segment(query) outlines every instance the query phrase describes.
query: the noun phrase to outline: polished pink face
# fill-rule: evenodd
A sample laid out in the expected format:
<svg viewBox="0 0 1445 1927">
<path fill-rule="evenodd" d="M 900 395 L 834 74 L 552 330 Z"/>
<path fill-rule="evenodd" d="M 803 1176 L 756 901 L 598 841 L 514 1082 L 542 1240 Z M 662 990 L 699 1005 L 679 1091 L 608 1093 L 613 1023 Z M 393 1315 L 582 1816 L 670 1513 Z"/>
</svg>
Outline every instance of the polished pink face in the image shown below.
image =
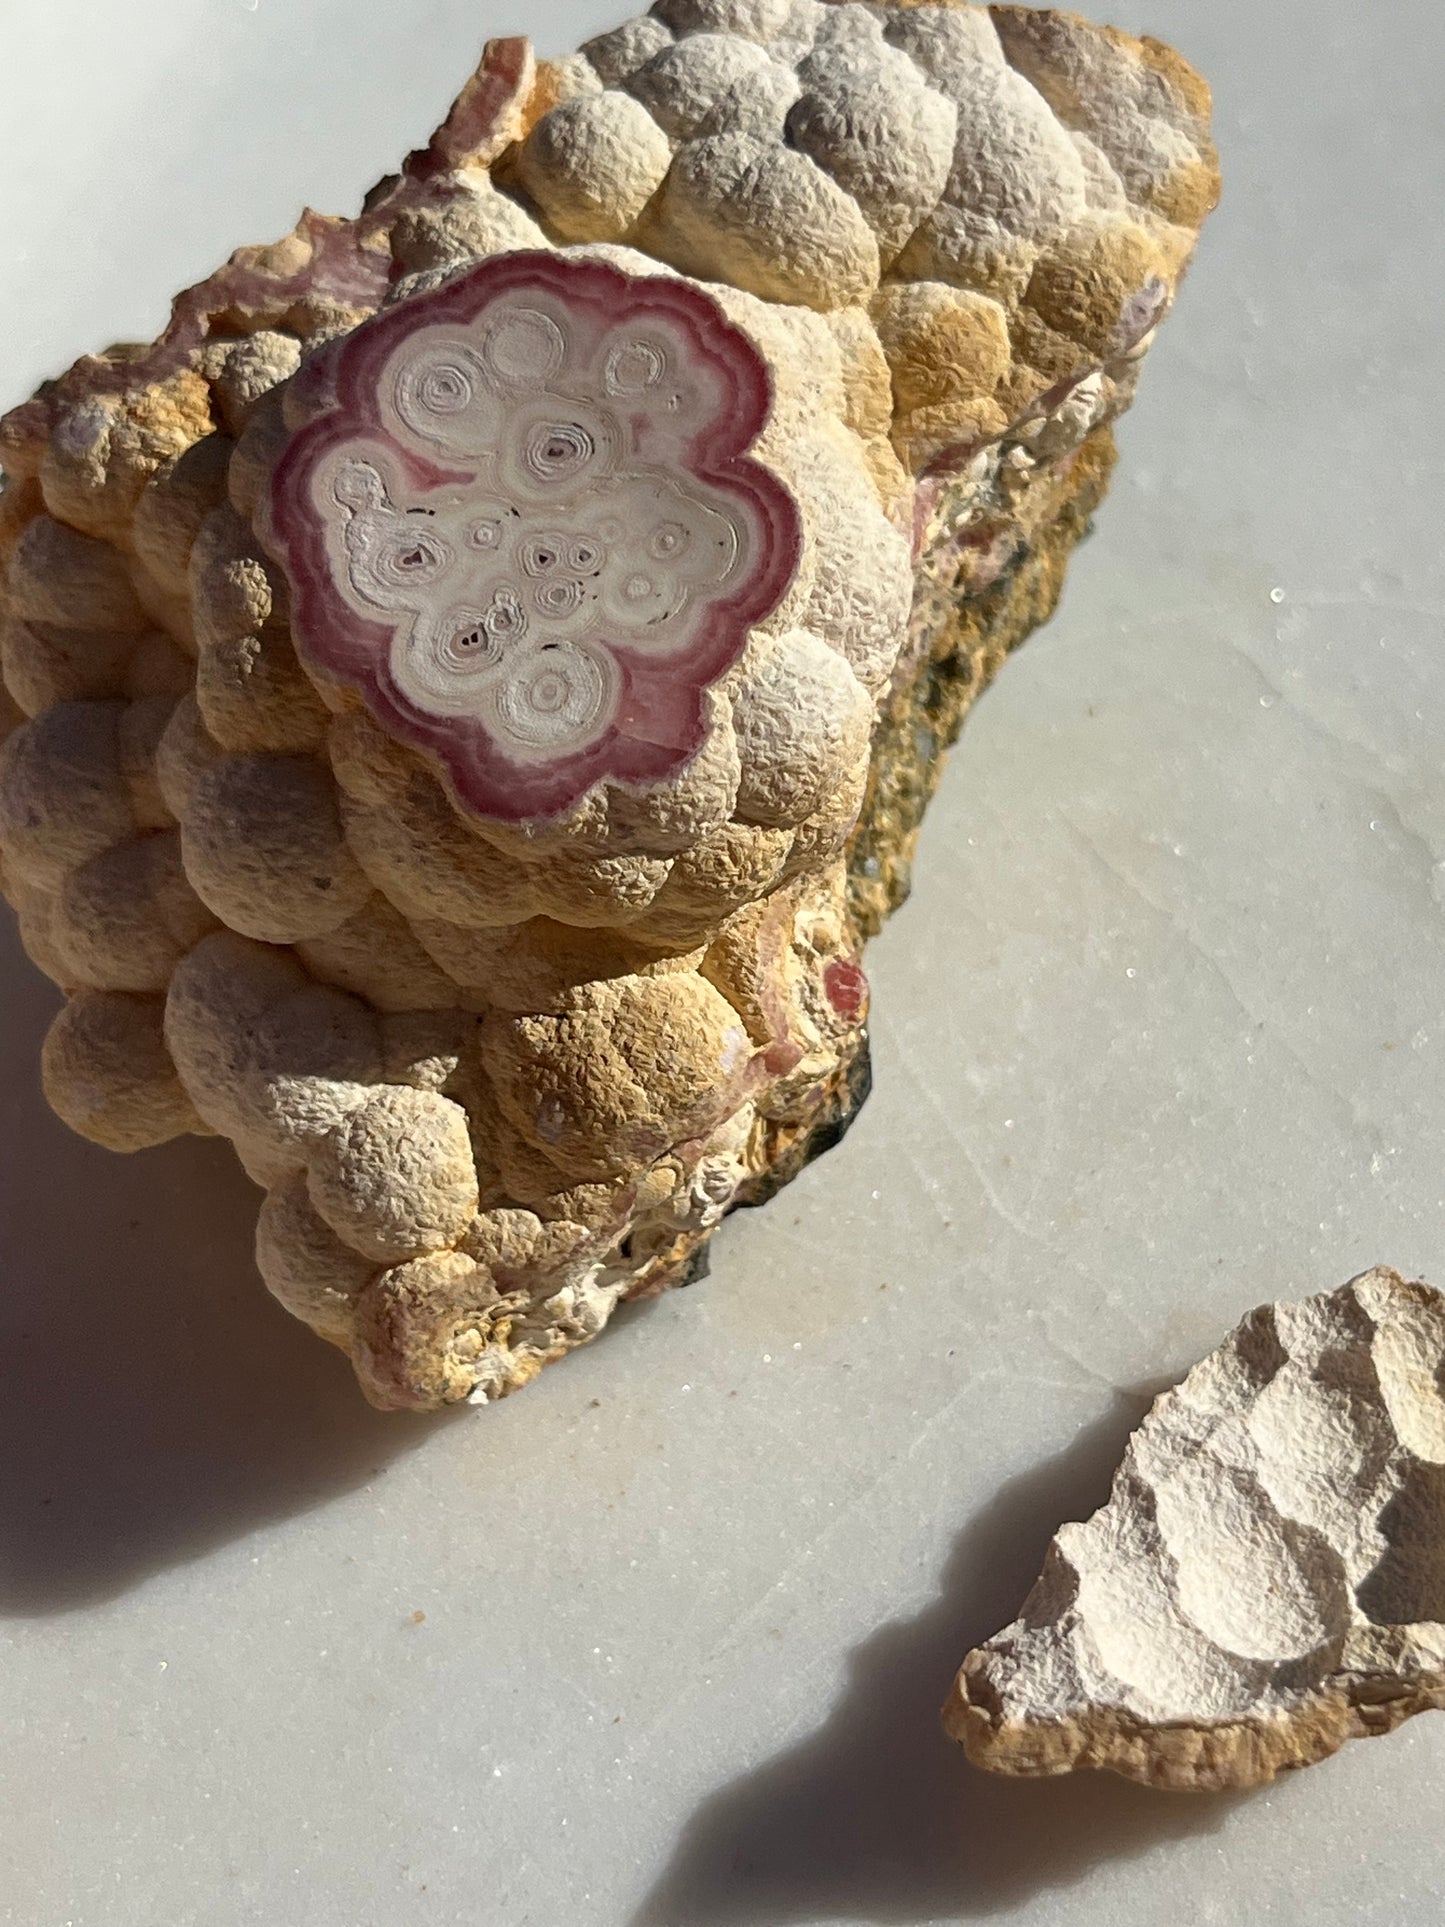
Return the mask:
<svg viewBox="0 0 1445 1927">
<path fill-rule="evenodd" d="M 796 569 L 801 539 L 797 506 L 779 480 L 746 454 L 768 415 L 772 387 L 763 360 L 701 288 L 668 276 L 635 277 L 599 262 L 531 250 L 499 256 L 365 323 L 297 378 L 306 419 L 274 470 L 263 531 L 290 579 L 296 646 L 319 673 L 358 691 L 385 728 L 443 764 L 459 802 L 483 816 L 518 821 L 564 813 L 601 779 L 637 787 L 666 783 L 700 747 L 707 725 L 705 692 L 741 655 L 749 630 L 776 608 Z"/>
</svg>

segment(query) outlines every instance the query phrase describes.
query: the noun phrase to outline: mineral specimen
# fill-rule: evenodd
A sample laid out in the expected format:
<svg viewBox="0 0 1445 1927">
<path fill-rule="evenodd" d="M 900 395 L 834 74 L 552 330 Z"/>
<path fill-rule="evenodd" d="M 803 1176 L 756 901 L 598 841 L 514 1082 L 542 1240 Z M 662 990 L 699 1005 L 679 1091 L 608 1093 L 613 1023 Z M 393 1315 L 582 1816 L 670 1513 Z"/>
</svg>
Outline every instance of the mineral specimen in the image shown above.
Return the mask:
<svg viewBox="0 0 1445 1927">
<path fill-rule="evenodd" d="M 968 701 L 1051 604 L 1113 460 L 1110 435 L 1217 191 L 1204 84 L 1168 49 L 1046 11 L 787 0 L 667 0 L 560 62 L 496 40 L 438 133 L 348 221 L 315 216 L 181 296 L 159 341 L 86 358 L 3 421 L 0 862 L 28 952 L 68 994 L 43 1051 L 47 1094 L 74 1127 L 119 1150 L 193 1131 L 224 1133 L 263 1189 L 258 1262 L 275 1296 L 348 1353 L 374 1401 L 419 1408 L 505 1393 L 599 1330 L 618 1301 L 693 1277 L 720 1216 L 768 1194 L 841 1131 L 867 1085 L 864 941 L 903 894 L 919 817 Z"/>
<path fill-rule="evenodd" d="M 1098 1766 L 1157 1787 L 1194 1790 L 1252 1786 L 1327 1757 L 1349 1739 L 1384 1734 L 1415 1713 L 1445 1705 L 1445 1296 L 1377 1268 L 1329 1295 L 1259 1308 L 1153 1409 L 1130 1442 L 1107 1505 L 1086 1523 L 1062 1526 L 1017 1621 L 967 1656 L 943 1713 L 946 1726 L 978 1764 L 1006 1774 L 1045 1775 Z"/>
</svg>

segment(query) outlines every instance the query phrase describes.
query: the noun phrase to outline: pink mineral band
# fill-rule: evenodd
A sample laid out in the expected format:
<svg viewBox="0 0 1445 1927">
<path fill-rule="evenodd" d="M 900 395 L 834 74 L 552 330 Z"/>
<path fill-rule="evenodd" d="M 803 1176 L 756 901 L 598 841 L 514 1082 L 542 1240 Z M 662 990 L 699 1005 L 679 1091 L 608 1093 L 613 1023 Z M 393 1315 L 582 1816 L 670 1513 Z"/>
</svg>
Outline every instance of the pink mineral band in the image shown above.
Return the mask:
<svg viewBox="0 0 1445 1927">
<path fill-rule="evenodd" d="M 263 516 L 266 540 L 290 579 L 296 644 L 317 673 L 357 691 L 389 732 L 434 757 L 467 809 L 513 822 L 551 817 L 570 809 L 600 780 L 640 786 L 670 779 L 698 749 L 706 732 L 706 690 L 740 658 L 750 630 L 776 609 L 796 570 L 801 542 L 799 511 L 781 481 L 748 454 L 773 399 L 766 363 L 705 291 L 673 276 L 633 276 L 597 260 L 524 250 L 498 256 L 381 314 L 312 360 L 289 406 L 299 425 L 276 466 Z"/>
</svg>

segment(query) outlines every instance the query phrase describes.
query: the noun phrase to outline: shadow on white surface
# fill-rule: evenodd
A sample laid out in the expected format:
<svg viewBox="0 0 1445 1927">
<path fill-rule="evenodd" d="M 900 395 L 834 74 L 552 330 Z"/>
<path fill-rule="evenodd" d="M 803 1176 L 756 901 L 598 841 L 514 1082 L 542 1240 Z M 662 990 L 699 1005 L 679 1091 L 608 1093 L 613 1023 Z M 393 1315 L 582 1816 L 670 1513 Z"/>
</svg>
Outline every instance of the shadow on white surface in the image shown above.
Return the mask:
<svg viewBox="0 0 1445 1927">
<path fill-rule="evenodd" d="M 964 1652 L 1013 1619 L 1060 1521 L 1086 1517 L 1106 1500 L 1113 1470 L 1155 1389 L 1117 1397 L 1111 1410 L 1056 1457 L 1008 1483 L 959 1534 L 935 1602 L 912 1619 L 888 1623 L 850 1655 L 848 1686 L 823 1727 L 710 1796 L 687 1824 L 670 1863 L 630 1927 L 781 1927 L 810 1922 L 911 1923 L 1013 1913 L 1031 1894 L 1077 1882 L 1102 1861 L 1141 1856 L 1182 1837 L 1217 1831 L 1246 1795 L 1163 1795 L 1099 1772 L 1043 1782 L 1010 1781 L 975 1770 L 941 1730 L 938 1709 Z"/>
<path fill-rule="evenodd" d="M 39 1089 L 38 1049 L 59 996 L 24 962 L 11 929 L 0 930 L 0 979 L 6 987 L 0 1102 L 0 1279 L 0 1613 L 22 1615 L 67 1610 L 112 1595 L 165 1567 L 362 1484 L 436 1431 L 437 1422 L 376 1413 L 362 1401 L 346 1360 L 271 1302 L 253 1265 L 252 1247 L 257 1196 L 224 1142 L 187 1139 L 132 1157 L 115 1156 L 74 1136 L 49 1113 Z"/>
</svg>

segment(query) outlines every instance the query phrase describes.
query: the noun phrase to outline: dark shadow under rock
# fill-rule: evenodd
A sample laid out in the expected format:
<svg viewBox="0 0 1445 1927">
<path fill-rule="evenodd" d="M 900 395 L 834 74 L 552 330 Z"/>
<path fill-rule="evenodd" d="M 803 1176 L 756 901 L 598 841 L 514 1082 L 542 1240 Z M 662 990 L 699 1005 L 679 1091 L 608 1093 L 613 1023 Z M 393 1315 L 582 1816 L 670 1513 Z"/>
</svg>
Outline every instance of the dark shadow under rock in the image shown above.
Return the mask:
<svg viewBox="0 0 1445 1927">
<path fill-rule="evenodd" d="M 115 1594 L 157 1570 L 360 1485 L 435 1432 L 438 1422 L 372 1411 L 359 1396 L 348 1362 L 270 1300 L 252 1262 L 256 1195 L 223 1140 L 186 1139 L 127 1158 L 79 1140 L 49 1112 L 39 1091 L 39 1044 L 58 998 L 20 959 L 12 930 L 0 935 L 7 995 L 0 1082 L 0 1542 L 0 1612 L 20 1615 L 62 1610 Z"/>
<path fill-rule="evenodd" d="M 938 1711 L 964 1651 L 1012 1620 L 1040 1567 L 1046 1546 L 1062 1520 L 1085 1517 L 1106 1500 L 1112 1471 L 1151 1394 L 1117 1396 L 1112 1410 L 1054 1459 L 1008 1483 L 959 1534 L 935 1602 L 915 1617 L 886 1624 L 852 1653 L 847 1688 L 823 1725 L 801 1742 L 721 1787 L 691 1817 L 662 1876 L 631 1927 L 778 1927 L 810 1922 L 914 1923 L 1007 1913 L 1033 1892 L 1074 1883 L 1103 1860 L 1141 1856 L 1177 1838 L 1217 1830 L 1242 1796 L 1167 1797 L 1100 1773 L 1048 1781 L 1009 1781 L 974 1770 L 941 1730 Z"/>
</svg>

